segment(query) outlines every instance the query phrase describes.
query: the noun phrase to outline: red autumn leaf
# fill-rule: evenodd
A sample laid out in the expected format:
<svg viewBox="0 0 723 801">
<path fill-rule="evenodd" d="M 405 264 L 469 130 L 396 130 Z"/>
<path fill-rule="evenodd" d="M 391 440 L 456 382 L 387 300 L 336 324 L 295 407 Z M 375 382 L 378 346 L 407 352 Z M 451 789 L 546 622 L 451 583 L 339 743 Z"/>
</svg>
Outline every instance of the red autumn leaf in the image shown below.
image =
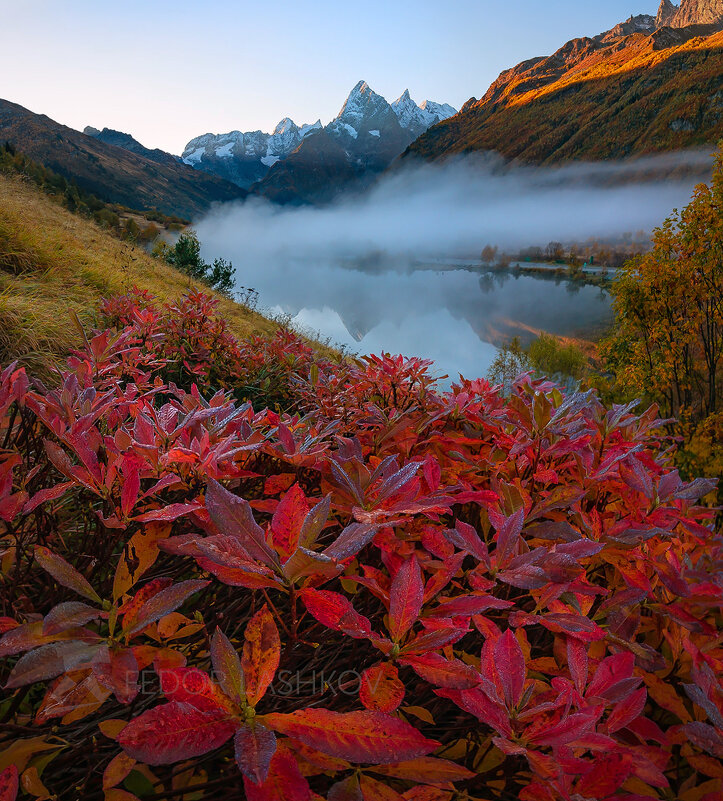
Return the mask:
<svg viewBox="0 0 723 801">
<path fill-rule="evenodd" d="M 424 616 L 428 618 L 442 617 L 447 618 L 462 616 L 470 617 L 492 609 L 505 609 L 515 606 L 513 602 L 487 595 L 479 594 L 470 594 L 447 600 L 441 601 L 437 607 Z"/>
<path fill-rule="evenodd" d="M 431 757 L 423 757 L 413 760 L 374 767 L 374 772 L 393 778 L 433 785 L 444 785 L 449 782 L 462 781 L 474 778 L 475 774 L 464 767 L 448 760 Z"/>
<path fill-rule="evenodd" d="M 357 639 L 368 638 L 371 634 L 371 623 L 367 618 L 355 611 L 351 603 L 345 596 L 331 591 L 306 588 L 301 590 L 299 594 L 307 609 L 315 619 L 323 625 L 336 631 L 343 632 L 349 636 Z"/>
<path fill-rule="evenodd" d="M 236 703 L 240 704 L 244 695 L 244 680 L 241 662 L 235 649 L 223 632 L 217 628 L 211 640 L 211 657 L 214 675 L 226 695 Z"/>
<path fill-rule="evenodd" d="M 569 636 L 566 643 L 568 664 L 573 682 L 578 693 L 582 695 L 587 684 L 588 674 L 588 646 L 585 642 Z"/>
<path fill-rule="evenodd" d="M 279 664 L 281 651 L 279 633 L 271 613 L 266 605 L 251 618 L 246 628 L 242 658 L 241 662 L 243 671 L 245 690 L 247 701 L 250 706 L 254 707 L 263 696 L 274 677 Z"/>
<path fill-rule="evenodd" d="M 363 773 L 360 778 L 360 788 L 363 801 L 404 801 L 404 797 L 390 786 L 379 781 Z"/>
<path fill-rule="evenodd" d="M 370 710 L 345 713 L 338 713 L 327 709 L 309 708 L 286 714 L 274 713 L 264 716 L 265 724 L 281 733 L 294 738 L 327 754 L 354 762 L 378 764 L 396 762 L 427 755 L 440 744 L 424 737 L 416 728 L 394 717 Z"/>
<path fill-rule="evenodd" d="M 480 682 L 479 674 L 470 666 L 457 659 L 447 659 L 436 652 L 412 656 L 406 656 L 399 659 L 399 663 L 410 667 L 424 680 L 438 687 L 457 689 L 467 689 L 477 686 Z"/>
<path fill-rule="evenodd" d="M 501 735 L 508 738 L 513 736 L 508 713 L 502 703 L 492 698 L 484 691 L 478 688 L 473 688 L 468 690 L 440 689 L 434 690 L 437 695 L 452 700 L 457 706 L 475 716 L 481 721 L 495 730 Z"/>
<path fill-rule="evenodd" d="M 131 637 L 143 630 L 147 626 L 179 608 L 190 596 L 207 586 L 210 582 L 206 580 L 188 580 L 166 587 L 146 600 L 140 608 L 131 628 L 125 631 L 126 636 Z"/>
<path fill-rule="evenodd" d="M 620 788 L 633 771 L 634 757 L 629 753 L 618 751 L 609 754 L 601 754 L 597 755 L 590 771 L 581 778 L 576 787 L 576 791 L 580 796 L 588 798 L 606 798 Z"/>
<path fill-rule="evenodd" d="M 214 480 L 210 480 L 207 487 L 205 499 L 206 508 L 213 522 L 221 534 L 236 538 L 251 557 L 272 568 L 278 563 L 278 557 L 266 541 L 263 530 L 255 521 L 252 510 L 247 501 L 231 493 Z"/>
<path fill-rule="evenodd" d="M 309 785 L 300 770 L 293 755 L 286 748 L 278 748 L 271 760 L 266 780 L 261 784 L 257 784 L 244 775 L 243 780 L 246 801 L 311 801 L 312 795 Z"/>
<path fill-rule="evenodd" d="M 712 726 L 703 722 L 691 722 L 682 727 L 685 733 L 692 743 L 718 759 L 723 759 L 723 735 Z"/>
<path fill-rule="evenodd" d="M 409 656 L 427 653 L 455 643 L 465 635 L 466 630 L 461 628 L 450 628 L 446 627 L 427 631 L 419 635 L 405 645 L 401 650 L 401 655 L 405 656 Z"/>
<path fill-rule="evenodd" d="M 226 711 L 218 707 L 202 709 L 181 701 L 171 702 L 148 710 L 129 722 L 118 737 L 118 742 L 125 752 L 137 760 L 149 765 L 168 764 L 202 755 L 221 746 L 232 737 L 238 726 L 237 720 Z"/>
<path fill-rule="evenodd" d="M 19 777 L 17 768 L 13 763 L 4 769 L 0 774 L 0 801 L 15 801 L 19 790 Z"/>
<path fill-rule="evenodd" d="M 644 687 L 632 693 L 626 698 L 616 704 L 606 721 L 608 733 L 612 733 L 626 727 L 630 723 L 642 714 L 647 698 L 647 691 Z"/>
<path fill-rule="evenodd" d="M 205 570 L 212 573 L 223 582 L 233 586 L 242 586 L 252 589 L 278 586 L 278 581 L 274 572 L 268 567 L 253 560 L 237 539 L 233 537 L 224 535 L 217 535 L 196 540 L 194 544 L 198 554 L 196 558 L 199 565 Z"/>
<path fill-rule="evenodd" d="M 343 561 L 357 555 L 362 549 L 372 541 L 378 529 L 377 526 L 366 523 L 352 523 L 344 529 L 338 537 L 323 551 L 323 555 L 338 561 Z"/>
<path fill-rule="evenodd" d="M 529 739 L 533 743 L 537 745 L 547 745 L 555 747 L 569 744 L 592 732 L 596 720 L 590 714 L 582 713 L 572 713 L 558 722 L 536 729 Z"/>
<path fill-rule="evenodd" d="M 276 750 L 276 737 L 274 733 L 258 722 L 241 724 L 234 737 L 234 749 L 236 762 L 243 775 L 259 786 L 267 780 L 271 762 Z"/>
<path fill-rule="evenodd" d="M 121 470 L 123 477 L 123 481 L 121 491 L 121 512 L 124 518 L 129 517 L 137 501 L 140 490 L 140 470 L 143 463 L 135 454 L 125 454 L 122 459 L 121 464 Z"/>
<path fill-rule="evenodd" d="M 495 553 L 496 564 L 498 569 L 505 566 L 515 554 L 517 549 L 524 520 L 524 509 L 520 508 L 511 516 L 503 520 L 496 533 L 495 538 L 497 545 Z"/>
<path fill-rule="evenodd" d="M 465 551 L 473 556 L 486 567 L 490 567 L 489 553 L 486 545 L 480 538 L 476 531 L 471 525 L 458 520 L 455 524 L 455 528 L 446 530 L 445 535 L 449 541 L 462 551 Z"/>
<path fill-rule="evenodd" d="M 57 582 L 96 603 L 101 604 L 101 599 L 86 579 L 64 559 L 43 546 L 35 546 L 35 559 L 42 568 L 55 578 Z"/>
<path fill-rule="evenodd" d="M 39 491 L 28 500 L 22 511 L 25 516 L 29 514 L 42 504 L 48 501 L 54 500 L 62 496 L 66 491 L 75 486 L 74 481 L 67 481 L 46 489 Z"/>
<path fill-rule="evenodd" d="M 97 650 L 97 645 L 91 645 L 81 641 L 74 640 L 56 642 L 44 645 L 29 652 L 20 658 L 13 668 L 7 681 L 6 688 L 14 688 L 49 679 L 85 664 L 89 664 Z"/>
<path fill-rule="evenodd" d="M 171 578 L 166 577 L 154 579 L 146 584 L 136 592 L 134 596 L 121 605 L 118 610 L 118 615 L 123 620 L 123 629 L 129 629 L 137 619 L 138 613 L 147 600 L 166 588 L 170 587 L 174 583 Z"/>
<path fill-rule="evenodd" d="M 287 560 L 296 549 L 298 544 L 301 530 L 309 510 L 308 502 L 302 489 L 297 482 L 285 494 L 278 505 L 272 517 L 271 526 L 274 548 L 282 558 L 282 562 Z"/>
<path fill-rule="evenodd" d="M 192 503 L 188 504 L 180 503 L 174 503 L 155 510 L 144 513 L 133 518 L 135 520 L 142 523 L 153 522 L 171 522 L 181 517 L 196 511 L 202 507 L 197 503 Z"/>
<path fill-rule="evenodd" d="M 99 609 L 93 608 L 82 602 L 71 601 L 58 604 L 46 615 L 43 621 L 43 635 L 47 636 L 55 634 L 71 628 L 82 626 L 92 620 L 100 617 L 102 613 Z"/>
<path fill-rule="evenodd" d="M 3 634 L 13 629 L 19 628 L 19 624 L 13 618 L 7 617 L 0 617 L 0 634 Z"/>
<path fill-rule="evenodd" d="M 289 489 L 294 484 L 296 477 L 294 473 L 279 473 L 267 477 L 264 484 L 264 495 L 276 495 Z"/>
<path fill-rule="evenodd" d="M 139 689 L 138 684 L 139 668 L 132 648 L 109 648 L 104 642 L 97 650 L 91 663 L 95 676 L 101 685 L 112 691 L 118 701 L 125 704 L 130 703 L 136 696 Z"/>
<path fill-rule="evenodd" d="M 641 679 L 633 679 L 632 675 L 636 657 L 631 653 L 626 651 L 621 651 L 602 660 L 598 666 L 591 680 L 586 692 L 586 698 L 602 697 L 611 700 L 618 700 L 619 691 L 621 687 L 626 694 L 639 683 Z"/>
<path fill-rule="evenodd" d="M 392 580 L 390 592 L 389 623 L 389 630 L 393 641 L 398 642 L 411 628 L 418 619 L 423 604 L 424 584 L 420 567 L 415 555 L 403 563 Z"/>
<path fill-rule="evenodd" d="M 196 668 L 176 667 L 159 669 L 159 675 L 162 691 L 168 700 L 176 702 L 189 704 L 203 710 L 219 710 L 233 713 L 233 707 L 230 700 L 210 678 L 206 673 Z"/>
<path fill-rule="evenodd" d="M 399 707 L 405 695 L 404 685 L 399 678 L 397 670 L 391 663 L 382 662 L 364 671 L 361 676 L 359 694 L 361 702 L 367 709 L 390 713 Z"/>
<path fill-rule="evenodd" d="M 506 703 L 509 709 L 516 706 L 521 697 L 526 677 L 526 666 L 523 652 L 511 629 L 507 629 L 495 642 L 493 650 L 496 668 L 503 690 Z"/>
</svg>

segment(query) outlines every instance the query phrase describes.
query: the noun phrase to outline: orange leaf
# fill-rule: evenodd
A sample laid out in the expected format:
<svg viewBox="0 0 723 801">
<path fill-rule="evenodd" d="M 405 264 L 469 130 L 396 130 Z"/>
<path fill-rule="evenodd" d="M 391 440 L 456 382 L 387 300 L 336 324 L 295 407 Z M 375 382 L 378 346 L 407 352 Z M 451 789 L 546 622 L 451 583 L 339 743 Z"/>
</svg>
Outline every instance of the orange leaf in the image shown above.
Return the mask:
<svg viewBox="0 0 723 801">
<path fill-rule="evenodd" d="M 399 678 L 397 668 L 390 663 L 384 662 L 369 668 L 362 673 L 359 693 L 362 704 L 368 709 L 391 713 L 400 706 L 405 694 L 404 685 Z"/>
<path fill-rule="evenodd" d="M 268 607 L 264 605 L 251 619 L 247 625 L 241 663 L 243 671 L 246 697 L 249 705 L 254 707 L 263 696 L 274 677 L 280 661 L 280 640 L 278 630 Z"/>
</svg>

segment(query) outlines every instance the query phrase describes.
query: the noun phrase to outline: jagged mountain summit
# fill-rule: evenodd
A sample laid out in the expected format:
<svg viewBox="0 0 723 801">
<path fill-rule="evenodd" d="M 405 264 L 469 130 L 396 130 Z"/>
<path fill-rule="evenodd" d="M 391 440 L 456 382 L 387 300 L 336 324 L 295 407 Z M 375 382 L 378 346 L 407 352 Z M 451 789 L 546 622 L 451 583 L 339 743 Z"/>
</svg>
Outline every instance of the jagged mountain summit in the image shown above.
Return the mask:
<svg viewBox="0 0 723 801">
<path fill-rule="evenodd" d="M 411 99 L 408 89 L 395 101 L 391 105 L 401 126 L 409 131 L 416 137 L 432 126 L 456 114 L 456 110 L 450 104 L 441 104 L 426 100 L 419 106 Z"/>
<path fill-rule="evenodd" d="M 682 0 L 679 7 L 675 5 L 669 0 L 661 0 L 661 2 L 656 21 L 658 27 L 664 26 L 676 28 L 681 28 L 693 25 L 701 25 L 715 24 L 723 22 L 723 0 Z"/>
<path fill-rule="evenodd" d="M 263 178 L 273 164 L 285 157 L 295 149 L 308 134 L 322 127 L 320 119 L 315 123 L 298 126 L 290 118 L 284 117 L 271 134 L 260 131 L 243 132 L 236 130 L 228 133 L 216 135 L 208 133 L 193 139 L 185 146 L 181 159 L 187 164 L 201 170 L 224 178 L 244 188 Z"/>
<path fill-rule="evenodd" d="M 371 89 L 365 81 L 359 81 L 350 93 L 337 116 L 324 127 L 319 119 L 314 124 L 298 126 L 288 116 L 279 123 L 273 133 L 232 131 L 224 134 L 205 134 L 191 140 L 183 151 L 182 160 L 195 168 L 227 179 L 244 188 L 255 184 L 264 195 L 267 188 L 277 199 L 294 200 L 296 178 L 286 174 L 287 168 L 306 173 L 317 163 L 317 183 L 332 184 L 336 181 L 344 183 L 362 173 L 381 171 L 414 140 L 431 126 L 455 114 L 456 110 L 452 106 L 427 100 L 419 106 L 412 100 L 407 89 L 392 105 Z M 269 186 L 264 180 L 274 172 L 274 180 Z M 307 145 L 313 136 L 318 137 L 313 144 Z M 306 175 L 301 183 L 310 183 Z M 295 158 L 283 167 L 293 154 Z M 282 183 L 286 189 L 278 191 Z"/>
</svg>

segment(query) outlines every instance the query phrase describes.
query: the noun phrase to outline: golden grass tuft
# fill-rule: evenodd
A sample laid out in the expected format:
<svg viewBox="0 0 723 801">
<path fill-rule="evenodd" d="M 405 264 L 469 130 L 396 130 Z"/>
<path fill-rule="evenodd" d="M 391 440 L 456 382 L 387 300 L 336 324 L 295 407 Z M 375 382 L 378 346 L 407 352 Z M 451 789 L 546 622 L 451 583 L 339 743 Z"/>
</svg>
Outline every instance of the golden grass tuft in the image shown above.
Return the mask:
<svg viewBox="0 0 723 801">
<path fill-rule="evenodd" d="M 143 249 L 116 239 L 92 222 L 66 211 L 49 197 L 18 177 L 0 174 L 0 365 L 16 359 L 34 370 L 46 375 L 57 361 L 80 343 L 80 335 L 72 320 L 71 311 L 76 313 L 87 330 L 98 324 L 97 311 L 101 298 L 124 292 L 135 285 L 147 290 L 164 302 L 178 299 L 187 290 L 198 285 L 168 265 L 148 255 Z M 220 298 L 219 312 L 225 317 L 232 333 L 240 338 L 256 334 L 271 334 L 277 327 L 272 321 L 226 298 Z"/>
</svg>

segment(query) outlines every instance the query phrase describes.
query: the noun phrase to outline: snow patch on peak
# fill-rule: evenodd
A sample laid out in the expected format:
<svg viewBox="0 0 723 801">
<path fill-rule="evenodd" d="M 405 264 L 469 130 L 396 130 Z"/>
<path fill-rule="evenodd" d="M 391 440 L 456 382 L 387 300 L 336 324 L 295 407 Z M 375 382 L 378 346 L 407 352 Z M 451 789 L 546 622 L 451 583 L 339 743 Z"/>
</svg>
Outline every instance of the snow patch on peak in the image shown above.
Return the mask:
<svg viewBox="0 0 723 801">
<path fill-rule="evenodd" d="M 298 131 L 298 128 L 294 122 L 290 118 L 286 117 L 279 122 L 274 130 L 273 134 L 274 136 L 284 134 L 290 131 Z"/>
<path fill-rule="evenodd" d="M 419 106 L 422 110 L 427 112 L 432 115 L 439 117 L 439 121 L 441 121 L 457 114 L 457 110 L 449 104 L 441 104 L 430 100 L 426 100 Z"/>
<path fill-rule="evenodd" d="M 320 118 L 315 123 L 311 124 L 305 124 L 299 127 L 299 133 L 302 138 L 306 137 L 308 134 L 315 130 L 321 129 L 323 127 Z"/>
<path fill-rule="evenodd" d="M 233 156 L 233 148 L 235 143 L 232 140 L 216 150 L 216 156 L 219 158 L 229 158 Z"/>
</svg>

